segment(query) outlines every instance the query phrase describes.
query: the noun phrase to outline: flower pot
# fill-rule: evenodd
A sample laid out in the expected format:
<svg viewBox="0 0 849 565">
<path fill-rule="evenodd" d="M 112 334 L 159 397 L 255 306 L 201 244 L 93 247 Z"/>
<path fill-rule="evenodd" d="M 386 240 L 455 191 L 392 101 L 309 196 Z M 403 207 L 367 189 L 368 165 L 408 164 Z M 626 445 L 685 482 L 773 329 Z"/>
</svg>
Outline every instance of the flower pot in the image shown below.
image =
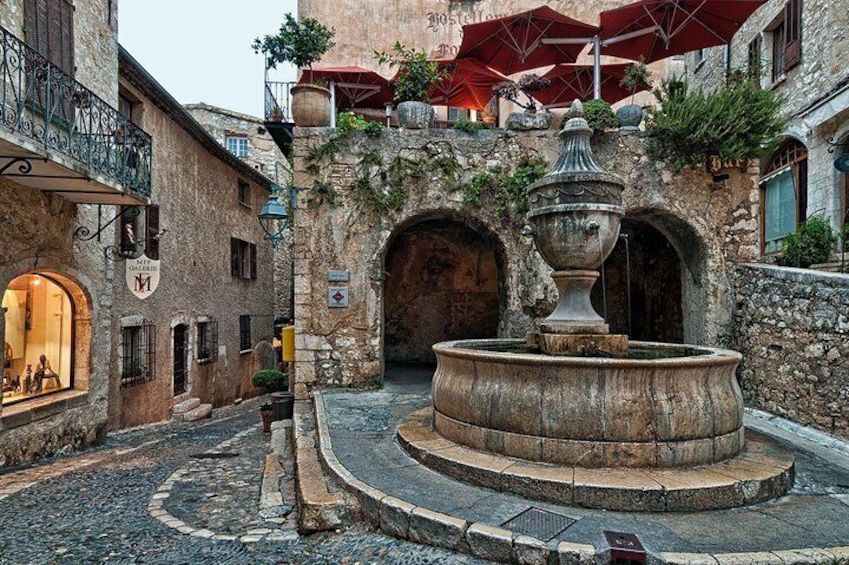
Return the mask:
<svg viewBox="0 0 849 565">
<path fill-rule="evenodd" d="M 435 118 L 435 112 L 432 106 L 428 103 L 412 101 L 398 103 L 397 111 L 399 126 L 410 129 L 423 129 L 431 127 Z"/>
<path fill-rule="evenodd" d="M 292 104 L 292 115 L 295 125 L 301 127 L 326 127 L 330 125 L 331 110 L 330 105 L 330 91 L 322 87 L 310 84 L 295 85 L 291 90 Z"/>
<path fill-rule="evenodd" d="M 294 393 L 285 391 L 280 392 L 272 392 L 270 395 L 272 399 L 273 406 L 274 420 L 281 420 L 290 419 L 293 417 L 294 397 Z"/>
<path fill-rule="evenodd" d="M 273 410 L 269 409 L 261 409 L 260 411 L 262 424 L 263 428 L 263 432 L 270 432 L 271 424 L 274 420 L 274 414 Z"/>
<path fill-rule="evenodd" d="M 638 105 L 634 104 L 630 104 L 622 107 L 615 112 L 621 129 L 630 130 L 634 130 L 638 129 L 643 117 L 643 109 Z"/>
</svg>

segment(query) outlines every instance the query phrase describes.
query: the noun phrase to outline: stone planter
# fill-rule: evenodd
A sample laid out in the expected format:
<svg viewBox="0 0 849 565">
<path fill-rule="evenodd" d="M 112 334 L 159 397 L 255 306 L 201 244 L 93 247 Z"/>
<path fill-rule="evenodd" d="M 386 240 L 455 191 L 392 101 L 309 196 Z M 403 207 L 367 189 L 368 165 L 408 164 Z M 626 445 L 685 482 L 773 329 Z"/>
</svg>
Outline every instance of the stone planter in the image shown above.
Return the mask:
<svg viewBox="0 0 849 565">
<path fill-rule="evenodd" d="M 412 129 L 423 129 L 431 127 L 435 118 L 435 113 L 433 107 L 429 104 L 423 102 L 409 101 L 398 103 L 397 110 L 398 120 L 401 127 Z"/>
<path fill-rule="evenodd" d="M 620 108 L 615 112 L 621 129 L 630 130 L 637 130 L 643 118 L 643 109 L 638 105 L 634 104 L 630 104 Z"/>
<path fill-rule="evenodd" d="M 553 115 L 548 112 L 529 113 L 525 112 L 512 112 L 508 117 L 505 124 L 506 129 L 520 131 L 543 130 L 549 129 L 553 121 Z"/>
<path fill-rule="evenodd" d="M 322 87 L 309 84 L 295 85 L 291 90 L 292 103 L 292 114 L 295 125 L 301 127 L 326 127 L 330 125 L 331 110 L 330 105 L 330 91 Z"/>
</svg>

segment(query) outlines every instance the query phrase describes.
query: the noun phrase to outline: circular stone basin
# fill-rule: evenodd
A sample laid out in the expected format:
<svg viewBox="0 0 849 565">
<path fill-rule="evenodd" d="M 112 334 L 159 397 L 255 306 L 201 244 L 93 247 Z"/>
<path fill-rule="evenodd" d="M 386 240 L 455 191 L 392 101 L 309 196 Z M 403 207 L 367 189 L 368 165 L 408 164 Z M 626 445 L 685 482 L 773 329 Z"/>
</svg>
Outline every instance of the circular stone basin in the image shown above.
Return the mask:
<svg viewBox="0 0 849 565">
<path fill-rule="evenodd" d="M 744 446 L 742 395 L 734 372 L 742 355 L 730 350 L 632 341 L 627 358 L 606 358 L 547 356 L 528 349 L 523 339 L 445 341 L 434 346 L 438 364 L 432 386 L 434 430 L 444 438 L 474 449 L 534 461 L 588 468 L 615 467 L 656 468 L 688 467 L 725 461 L 739 454 Z"/>
</svg>

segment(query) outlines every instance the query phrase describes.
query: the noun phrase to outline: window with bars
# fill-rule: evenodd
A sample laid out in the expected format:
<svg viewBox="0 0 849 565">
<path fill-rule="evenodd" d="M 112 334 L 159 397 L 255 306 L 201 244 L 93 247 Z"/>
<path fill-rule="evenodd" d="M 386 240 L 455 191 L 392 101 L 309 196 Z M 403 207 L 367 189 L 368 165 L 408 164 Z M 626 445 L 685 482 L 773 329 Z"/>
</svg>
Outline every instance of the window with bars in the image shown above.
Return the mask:
<svg viewBox="0 0 849 565">
<path fill-rule="evenodd" d="M 122 333 L 121 380 L 121 387 L 130 387 L 155 380 L 155 326 L 145 319 L 140 325 L 123 327 Z"/>
<path fill-rule="evenodd" d="M 217 361 L 218 339 L 218 322 L 210 317 L 197 323 L 197 356 L 198 364 L 204 364 L 213 363 Z"/>
<path fill-rule="evenodd" d="M 236 238 L 231 238 L 231 275 L 243 279 L 257 279 L 256 245 Z"/>
<path fill-rule="evenodd" d="M 241 352 L 246 352 L 252 350 L 251 329 L 251 319 L 250 315 L 239 315 L 239 347 Z"/>
<path fill-rule="evenodd" d="M 226 136 L 226 148 L 237 157 L 248 157 L 249 151 L 249 141 L 247 137 L 235 136 Z"/>
</svg>

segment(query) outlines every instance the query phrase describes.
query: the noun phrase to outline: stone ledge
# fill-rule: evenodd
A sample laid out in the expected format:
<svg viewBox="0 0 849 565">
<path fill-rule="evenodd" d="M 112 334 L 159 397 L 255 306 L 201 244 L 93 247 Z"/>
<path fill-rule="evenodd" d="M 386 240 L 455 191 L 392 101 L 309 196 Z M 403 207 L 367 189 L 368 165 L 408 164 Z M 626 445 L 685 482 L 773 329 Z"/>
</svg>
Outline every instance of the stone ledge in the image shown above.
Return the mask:
<svg viewBox="0 0 849 565">
<path fill-rule="evenodd" d="M 89 391 L 70 390 L 52 394 L 18 403 L 10 406 L 4 406 L 0 415 L 0 430 L 8 430 L 59 414 L 67 410 L 87 405 L 89 401 Z"/>
</svg>

